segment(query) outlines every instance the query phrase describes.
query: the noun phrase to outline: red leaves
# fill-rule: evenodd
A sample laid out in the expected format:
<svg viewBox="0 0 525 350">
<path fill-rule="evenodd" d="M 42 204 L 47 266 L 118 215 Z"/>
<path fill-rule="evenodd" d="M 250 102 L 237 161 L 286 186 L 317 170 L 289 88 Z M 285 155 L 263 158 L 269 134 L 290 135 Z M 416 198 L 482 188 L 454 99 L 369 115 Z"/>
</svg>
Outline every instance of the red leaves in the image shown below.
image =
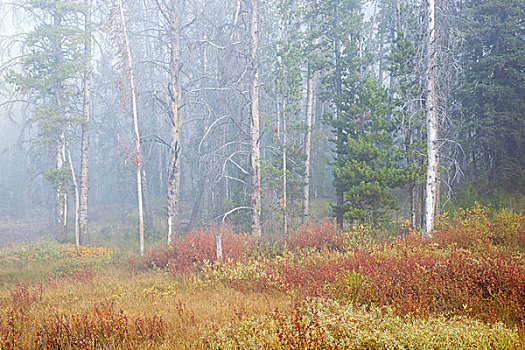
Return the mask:
<svg viewBox="0 0 525 350">
<path fill-rule="evenodd" d="M 190 232 L 184 236 L 179 236 L 169 245 L 160 246 L 150 251 L 143 259 L 138 262 L 131 262 L 135 265 L 151 268 L 152 267 L 168 268 L 173 273 L 178 273 L 195 267 L 201 264 L 205 261 L 215 262 L 217 260 L 216 251 L 216 235 L 220 234 L 223 242 L 223 255 L 225 259 L 238 260 L 254 249 L 252 238 L 242 233 L 234 233 L 231 226 L 226 225 L 219 228 L 201 228 Z"/>
<path fill-rule="evenodd" d="M 343 251 L 344 247 L 344 236 L 341 230 L 339 229 L 334 220 L 326 219 L 320 222 L 309 222 L 300 226 L 297 230 L 288 236 L 287 241 L 289 247 L 293 250 L 308 248 L 313 248 L 319 251 L 326 249 L 330 251 L 332 250 Z"/>
<path fill-rule="evenodd" d="M 102 304 L 93 309 L 91 313 L 80 315 L 57 314 L 50 317 L 37 333 L 37 339 L 36 348 L 43 349 L 95 349 L 110 343 L 119 348 L 135 348 L 144 342 L 150 342 L 163 339 L 168 331 L 167 325 L 161 317 L 155 315 L 151 318 L 135 318 L 127 316 L 122 310 L 116 310 L 112 304 Z"/>
</svg>

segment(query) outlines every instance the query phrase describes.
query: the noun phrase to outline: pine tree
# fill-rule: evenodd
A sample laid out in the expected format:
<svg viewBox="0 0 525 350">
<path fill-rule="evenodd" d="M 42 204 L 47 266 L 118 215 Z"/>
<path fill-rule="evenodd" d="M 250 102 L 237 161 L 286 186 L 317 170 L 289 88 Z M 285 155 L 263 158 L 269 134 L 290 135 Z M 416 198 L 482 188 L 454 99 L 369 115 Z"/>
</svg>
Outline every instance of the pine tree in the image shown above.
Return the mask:
<svg viewBox="0 0 525 350">
<path fill-rule="evenodd" d="M 404 149 L 395 144 L 392 135 L 394 125 L 389 121 L 394 106 L 385 88 L 378 87 L 378 80 L 369 73 L 356 89 L 349 107 L 344 113 L 344 117 L 333 126 L 340 129 L 347 138 L 337 147 L 343 150 L 334 167 L 336 176 L 336 185 L 342 189 L 345 197 L 345 202 L 342 209 L 345 219 L 356 222 L 378 224 L 386 220 L 389 209 L 397 209 L 397 200 L 391 190 L 407 183 L 414 175 L 414 167 L 410 165 L 403 165 Z"/>
<path fill-rule="evenodd" d="M 465 41 L 463 59 L 464 78 L 458 96 L 462 104 L 462 140 L 466 150 L 471 176 L 475 179 L 483 178 L 489 181 L 491 187 L 500 186 L 509 191 L 514 190 L 525 192 L 525 122 L 524 114 L 525 108 L 525 31 L 523 24 L 523 0 L 472 0 L 464 2 L 461 11 L 464 25 Z"/>
<path fill-rule="evenodd" d="M 78 114 L 79 106 L 82 100 L 80 85 L 81 74 L 84 70 L 83 57 L 84 32 L 82 26 L 83 5 L 75 1 L 41 0 L 42 1 L 31 0 L 23 8 L 39 20 L 33 30 L 26 35 L 25 41 L 28 52 L 20 61 L 19 68 L 11 71 L 8 75 L 8 81 L 14 84 L 21 93 L 34 103 L 31 120 L 38 126 L 38 134 L 33 143 L 40 145 L 51 144 L 55 146 L 55 167 L 47 169 L 44 175 L 47 182 L 51 184 L 55 191 L 55 222 L 58 239 L 64 239 L 67 222 L 67 193 L 71 180 L 71 172 L 66 166 L 66 144 L 72 126 L 80 124 L 82 120 Z"/>
</svg>

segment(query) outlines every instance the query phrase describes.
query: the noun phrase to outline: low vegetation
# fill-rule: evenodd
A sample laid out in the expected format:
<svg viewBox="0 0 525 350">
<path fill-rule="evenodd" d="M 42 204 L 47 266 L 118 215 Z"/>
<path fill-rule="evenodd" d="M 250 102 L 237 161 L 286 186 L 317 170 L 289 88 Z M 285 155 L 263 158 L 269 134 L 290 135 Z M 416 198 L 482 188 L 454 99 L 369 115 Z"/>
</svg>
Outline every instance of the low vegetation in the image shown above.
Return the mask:
<svg viewBox="0 0 525 350">
<path fill-rule="evenodd" d="M 268 239 L 258 241 L 227 226 L 215 229 L 204 228 L 177 238 L 170 246 L 158 246 L 142 258 L 99 247 L 78 247 L 50 242 L 25 244 L 4 248 L 0 251 L 0 349 L 363 349 L 448 349 L 516 349 L 525 348 L 525 216 L 505 210 L 491 210 L 479 206 L 442 218 L 433 240 L 422 240 L 405 224 L 387 238 L 370 238 L 378 234 L 362 226 L 341 232 L 331 220 L 305 224 L 289 235 L 286 240 Z M 217 234 L 223 238 L 224 260 L 219 262 L 216 257 L 215 242 Z"/>
</svg>

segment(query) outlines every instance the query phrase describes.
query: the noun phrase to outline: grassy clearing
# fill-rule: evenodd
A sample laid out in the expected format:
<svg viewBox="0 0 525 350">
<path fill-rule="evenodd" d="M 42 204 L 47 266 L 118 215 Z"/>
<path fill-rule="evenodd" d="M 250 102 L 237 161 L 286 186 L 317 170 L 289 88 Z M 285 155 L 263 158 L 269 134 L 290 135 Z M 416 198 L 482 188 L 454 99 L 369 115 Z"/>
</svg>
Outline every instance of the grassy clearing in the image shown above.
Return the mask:
<svg viewBox="0 0 525 350">
<path fill-rule="evenodd" d="M 422 241 L 407 229 L 404 235 L 384 240 L 373 240 L 365 227 L 349 232 L 339 231 L 331 221 L 303 225 L 286 240 L 258 242 L 227 227 L 216 229 L 202 229 L 179 238 L 169 247 L 159 246 L 142 259 L 126 257 L 107 248 L 80 247 L 52 242 L 41 242 L 7 247 L 0 250 L 0 349 L 334 349 L 517 349 L 524 348 L 525 310 L 525 217 L 508 212 L 475 208 L 447 219 L 440 224 L 439 233 L 434 241 Z M 215 257 L 214 243 L 216 233 L 223 234 L 225 261 L 219 264 Z"/>
</svg>

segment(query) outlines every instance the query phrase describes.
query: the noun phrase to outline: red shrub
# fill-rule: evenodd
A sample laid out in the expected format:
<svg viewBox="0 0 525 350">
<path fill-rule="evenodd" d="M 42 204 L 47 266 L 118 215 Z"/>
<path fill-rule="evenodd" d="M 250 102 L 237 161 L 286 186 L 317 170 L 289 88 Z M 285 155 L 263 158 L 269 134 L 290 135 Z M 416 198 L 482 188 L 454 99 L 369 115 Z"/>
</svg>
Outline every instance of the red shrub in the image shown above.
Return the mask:
<svg viewBox="0 0 525 350">
<path fill-rule="evenodd" d="M 250 237 L 242 233 L 234 233 L 231 226 L 223 226 L 219 228 L 212 228 L 206 227 L 194 230 L 183 236 L 176 237 L 174 241 L 169 245 L 165 245 L 159 246 L 151 250 L 144 258 L 137 261 L 134 259 L 129 262 L 134 266 L 150 268 L 154 267 L 167 268 L 174 273 L 192 268 L 201 264 L 205 261 L 215 262 L 217 260 L 216 241 L 216 236 L 220 234 L 222 238 L 223 258 L 228 259 L 236 260 L 241 258 L 253 250 L 253 242 Z"/>
<path fill-rule="evenodd" d="M 36 349 L 92 349 L 105 347 L 118 348 L 137 348 L 142 343 L 146 342 L 150 343 L 159 340 L 166 336 L 168 330 L 166 324 L 161 317 L 155 316 L 151 318 L 132 318 L 126 315 L 122 310 L 118 311 L 110 304 L 104 304 L 94 309 L 92 313 L 80 315 L 70 315 L 62 314 L 51 316 L 37 333 Z"/>
<path fill-rule="evenodd" d="M 334 220 L 326 219 L 320 222 L 308 222 L 302 225 L 294 232 L 287 237 L 287 242 L 290 249 L 295 250 L 307 248 L 313 248 L 319 251 L 324 249 L 342 251 L 344 248 L 344 237 L 343 233 Z"/>
</svg>

